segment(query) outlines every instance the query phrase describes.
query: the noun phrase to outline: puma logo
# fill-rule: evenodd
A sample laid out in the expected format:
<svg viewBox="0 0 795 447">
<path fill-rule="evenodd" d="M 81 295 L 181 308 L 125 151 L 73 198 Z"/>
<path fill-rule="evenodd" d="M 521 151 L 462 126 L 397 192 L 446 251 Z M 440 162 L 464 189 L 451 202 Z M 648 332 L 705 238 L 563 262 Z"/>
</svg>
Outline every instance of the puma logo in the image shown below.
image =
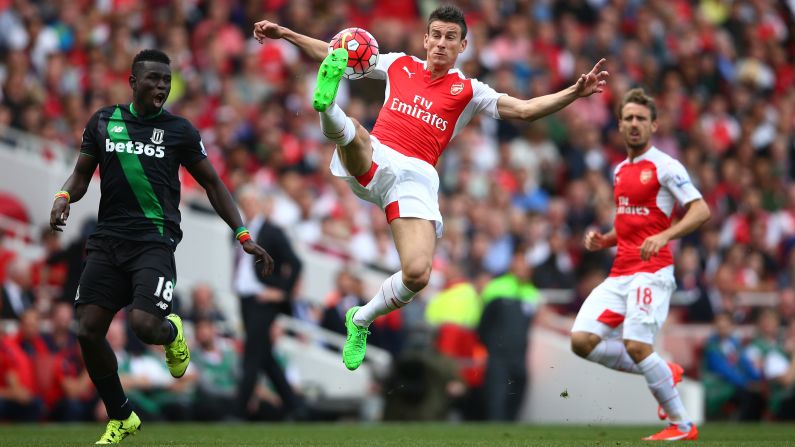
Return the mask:
<svg viewBox="0 0 795 447">
<path fill-rule="evenodd" d="M 412 71 L 411 73 L 407 67 L 408 66 L 402 66 L 403 69 L 407 74 L 410 80 L 414 74 Z"/>
</svg>

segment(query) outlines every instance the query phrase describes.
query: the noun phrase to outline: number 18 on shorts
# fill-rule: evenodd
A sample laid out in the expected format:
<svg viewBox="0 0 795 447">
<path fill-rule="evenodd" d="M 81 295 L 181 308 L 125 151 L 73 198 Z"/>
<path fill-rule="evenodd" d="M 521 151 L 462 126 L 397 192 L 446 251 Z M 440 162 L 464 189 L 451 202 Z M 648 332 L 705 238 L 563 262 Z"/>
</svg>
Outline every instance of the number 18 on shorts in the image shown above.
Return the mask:
<svg viewBox="0 0 795 447">
<path fill-rule="evenodd" d="M 626 340 L 632 340 L 653 344 L 656 334 L 667 318 L 671 295 L 675 289 L 675 281 L 673 275 L 673 265 L 651 273 L 643 272 L 625 276 L 609 277 L 593 290 L 586 299 L 577 316 L 571 332 L 589 332 L 604 338 L 620 337 Z"/>
</svg>

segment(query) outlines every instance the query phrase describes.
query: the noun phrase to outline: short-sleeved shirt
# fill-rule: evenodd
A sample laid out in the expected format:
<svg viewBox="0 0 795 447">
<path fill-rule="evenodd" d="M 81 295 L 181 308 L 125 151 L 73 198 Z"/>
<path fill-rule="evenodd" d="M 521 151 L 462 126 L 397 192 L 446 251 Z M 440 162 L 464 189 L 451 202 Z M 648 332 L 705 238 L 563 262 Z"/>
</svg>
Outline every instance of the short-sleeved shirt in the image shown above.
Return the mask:
<svg viewBox="0 0 795 447">
<path fill-rule="evenodd" d="M 644 262 L 640 257 L 640 248 L 646 238 L 664 231 L 670 227 L 675 202 L 685 205 L 702 197 L 691 181 L 687 172 L 681 163 L 653 146 L 641 155 L 631 160 L 627 159 L 616 167 L 614 175 L 614 196 L 616 208 L 615 227 L 617 238 L 618 252 L 609 276 L 621 276 L 644 272 L 652 273 L 673 264 L 673 258 L 669 246 L 662 248 L 657 256 L 652 256 L 650 260 Z"/>
<path fill-rule="evenodd" d="M 84 130 L 81 148 L 81 154 L 97 158 L 101 177 L 101 194 L 97 228 L 92 236 L 109 236 L 136 241 L 163 242 L 174 248 L 181 239 L 179 202 L 180 195 L 179 166 L 192 166 L 207 156 L 197 129 L 186 119 L 172 114 L 164 109 L 154 116 L 142 117 L 135 113 L 131 104 L 104 107 L 93 114 Z"/>
<path fill-rule="evenodd" d="M 476 114 L 481 113 L 494 118 L 499 118 L 497 102 L 502 94 L 476 79 L 467 79 L 459 69 L 452 69 L 445 75 L 433 80 L 424 60 L 401 53 L 380 54 L 376 67 L 367 77 L 386 80 L 385 102 L 380 112 L 371 135 L 387 146 L 405 155 L 423 160 L 434 166 L 447 145 Z"/>
</svg>

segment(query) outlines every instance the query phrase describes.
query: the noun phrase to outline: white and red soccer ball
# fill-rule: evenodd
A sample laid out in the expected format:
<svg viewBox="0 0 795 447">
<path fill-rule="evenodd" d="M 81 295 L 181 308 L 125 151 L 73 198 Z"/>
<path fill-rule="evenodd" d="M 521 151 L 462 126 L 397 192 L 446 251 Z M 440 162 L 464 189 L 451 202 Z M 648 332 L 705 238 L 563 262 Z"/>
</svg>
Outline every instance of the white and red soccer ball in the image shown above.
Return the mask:
<svg viewBox="0 0 795 447">
<path fill-rule="evenodd" d="M 361 28 L 346 28 L 338 33 L 331 39 L 329 46 L 329 52 L 344 46 L 348 51 L 349 58 L 347 67 L 344 76 L 349 79 L 354 80 L 364 78 L 376 65 L 379 54 L 378 44 L 375 38 L 367 31 Z"/>
</svg>

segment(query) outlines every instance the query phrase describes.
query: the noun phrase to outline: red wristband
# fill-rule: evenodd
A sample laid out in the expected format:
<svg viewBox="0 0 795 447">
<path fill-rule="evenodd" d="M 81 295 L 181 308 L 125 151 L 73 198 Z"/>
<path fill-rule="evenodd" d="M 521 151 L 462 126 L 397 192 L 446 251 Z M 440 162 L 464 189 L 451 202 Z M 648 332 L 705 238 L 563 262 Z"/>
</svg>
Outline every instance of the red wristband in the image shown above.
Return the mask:
<svg viewBox="0 0 795 447">
<path fill-rule="evenodd" d="M 238 242 L 239 240 L 240 244 L 244 244 L 247 241 L 252 239 L 252 238 L 248 232 L 239 235 L 238 238 Z"/>
</svg>

